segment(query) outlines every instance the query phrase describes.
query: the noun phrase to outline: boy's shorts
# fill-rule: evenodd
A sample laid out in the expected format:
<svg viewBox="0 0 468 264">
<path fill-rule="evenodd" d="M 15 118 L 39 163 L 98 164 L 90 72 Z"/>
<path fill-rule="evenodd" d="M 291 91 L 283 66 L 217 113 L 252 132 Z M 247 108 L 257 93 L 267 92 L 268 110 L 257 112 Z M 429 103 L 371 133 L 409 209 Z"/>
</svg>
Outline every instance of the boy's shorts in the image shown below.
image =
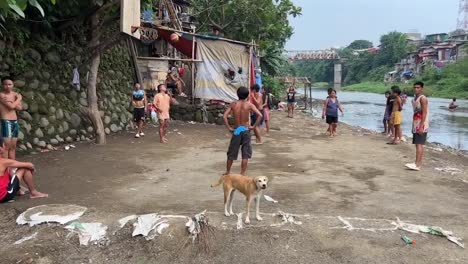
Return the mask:
<svg viewBox="0 0 468 264">
<path fill-rule="evenodd" d="M 4 203 L 14 199 L 16 195 L 20 189 L 20 183 L 18 177 L 15 175 L 11 176 L 10 177 L 10 181 L 8 186 L 7 187 L 7 193 L 5 197 L 1 200 L 0 199 L 0 203 Z"/>
<path fill-rule="evenodd" d="M 144 121 L 145 115 L 145 109 L 144 107 L 142 108 L 134 108 L 133 116 L 134 118 L 134 122 L 143 121 Z"/>
<path fill-rule="evenodd" d="M 231 139 L 227 154 L 227 159 L 230 160 L 237 160 L 239 151 L 239 149 L 241 149 L 242 155 L 242 159 L 251 159 L 252 155 L 251 138 L 250 131 L 246 131 L 242 132 L 238 135 L 233 135 Z"/>
<path fill-rule="evenodd" d="M 393 112 L 390 119 L 391 124 L 396 125 L 401 125 L 402 118 L 401 113 L 400 111 L 395 111 L 397 112 Z"/>
<path fill-rule="evenodd" d="M 427 133 L 423 133 L 421 134 L 417 133 L 413 133 L 413 141 L 412 143 L 416 145 L 424 145 L 426 143 L 427 137 Z"/>
<path fill-rule="evenodd" d="M 19 125 L 17 120 L 8 120 L 2 119 L 1 121 L 0 119 L 1 129 L 1 134 L 2 138 L 17 138 L 19 134 Z"/>
</svg>

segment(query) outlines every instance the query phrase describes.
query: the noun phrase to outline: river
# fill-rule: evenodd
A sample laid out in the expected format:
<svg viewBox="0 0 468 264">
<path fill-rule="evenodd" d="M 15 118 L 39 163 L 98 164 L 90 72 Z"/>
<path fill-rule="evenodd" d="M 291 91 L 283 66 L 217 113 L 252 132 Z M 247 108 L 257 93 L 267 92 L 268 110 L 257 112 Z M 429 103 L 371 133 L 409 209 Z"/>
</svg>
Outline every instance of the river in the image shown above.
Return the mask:
<svg viewBox="0 0 468 264">
<path fill-rule="evenodd" d="M 428 136 L 428 141 L 440 143 L 460 150 L 468 150 L 468 112 L 451 112 L 446 109 L 451 101 L 450 99 L 434 98 L 429 97 L 430 130 Z M 340 121 L 352 125 L 357 126 L 376 131 L 383 131 L 382 119 L 386 100 L 384 95 L 372 93 L 338 91 L 338 100 L 342 103 L 345 110 L 344 118 L 340 116 Z M 412 97 L 408 97 L 407 103 L 403 106 L 403 133 L 407 136 L 411 136 L 412 116 L 413 111 L 411 104 Z M 327 95 L 326 89 L 312 89 L 312 97 L 315 99 L 325 99 Z M 468 108 L 468 100 L 457 100 L 458 105 L 464 108 Z M 321 109 L 314 109 L 313 114 L 318 117 L 321 115 Z"/>
</svg>

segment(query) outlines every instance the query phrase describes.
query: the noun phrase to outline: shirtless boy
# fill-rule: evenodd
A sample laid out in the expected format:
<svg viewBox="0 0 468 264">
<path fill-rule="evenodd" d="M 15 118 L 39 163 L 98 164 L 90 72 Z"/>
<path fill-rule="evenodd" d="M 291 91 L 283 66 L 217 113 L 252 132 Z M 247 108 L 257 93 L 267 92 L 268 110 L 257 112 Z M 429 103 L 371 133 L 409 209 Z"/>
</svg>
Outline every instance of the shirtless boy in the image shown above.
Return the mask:
<svg viewBox="0 0 468 264">
<path fill-rule="evenodd" d="M 3 158 L 7 152 L 3 141 L 0 137 L 0 203 L 8 202 L 14 199 L 16 195 L 20 193 L 20 185 L 21 183 L 26 185 L 28 189 L 31 198 L 45 198 L 49 195 L 38 191 L 35 187 L 33 179 L 33 173 L 35 169 L 33 164 L 28 162 L 21 162 L 10 159 Z M 14 167 L 18 168 L 15 174 L 11 174 L 9 168 Z"/>
<path fill-rule="evenodd" d="M 227 153 L 227 163 L 226 174 L 230 174 L 231 168 L 235 159 L 237 160 L 240 147 L 242 152 L 241 175 L 245 175 L 247 167 L 248 161 L 252 156 L 251 137 L 250 130 L 255 129 L 258 125 L 263 116 L 259 110 L 248 100 L 249 96 L 249 90 L 245 87 L 240 87 L 237 91 L 237 93 L 239 100 L 231 104 L 224 114 L 224 121 L 228 130 L 233 133 Z M 255 123 L 251 126 L 249 118 L 253 111 L 257 116 Z M 234 128 L 229 124 L 228 117 L 232 113 L 234 117 Z"/>
<path fill-rule="evenodd" d="M 167 94 L 167 88 L 163 83 L 158 86 L 158 94 L 154 98 L 153 104 L 155 108 L 156 108 L 158 112 L 159 126 L 160 142 L 164 144 L 168 142 L 167 135 L 168 124 L 170 117 L 170 112 L 171 96 Z"/>
<path fill-rule="evenodd" d="M 260 87 L 257 83 L 251 87 L 250 92 L 250 103 L 251 103 L 262 113 L 259 117 L 256 113 L 251 113 L 250 117 L 251 119 L 251 125 L 253 125 L 258 119 L 259 121 L 258 125 L 262 125 L 263 121 L 263 102 L 262 96 L 260 92 Z M 255 126 L 253 130 L 256 138 L 256 144 L 262 144 L 261 129 L 257 126 Z"/>
<path fill-rule="evenodd" d="M 22 110 L 22 96 L 14 91 L 14 84 L 12 78 L 3 78 L 2 81 L 3 89 L 0 93 L 0 112 L 1 118 L 0 122 L 1 126 L 1 136 L 4 140 L 5 146 L 5 158 L 15 160 L 16 156 L 16 149 L 17 139 L 19 132 L 19 126 L 16 111 Z"/>
</svg>

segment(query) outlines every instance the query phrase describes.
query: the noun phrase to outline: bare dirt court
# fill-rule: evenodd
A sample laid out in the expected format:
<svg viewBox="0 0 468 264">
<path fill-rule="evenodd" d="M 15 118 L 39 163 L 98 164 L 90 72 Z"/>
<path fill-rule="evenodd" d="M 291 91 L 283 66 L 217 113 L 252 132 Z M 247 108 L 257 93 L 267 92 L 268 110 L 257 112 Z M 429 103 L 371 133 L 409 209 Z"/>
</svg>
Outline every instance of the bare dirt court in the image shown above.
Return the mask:
<svg viewBox="0 0 468 264">
<path fill-rule="evenodd" d="M 287 119 L 284 112 L 272 114 L 272 136 L 262 146 L 254 146 L 254 156 L 249 164 L 248 175 L 254 176 L 263 175 L 270 177 L 270 186 L 265 193 L 280 202 L 275 204 L 262 200 L 260 206 L 264 221 L 259 223 L 252 217 L 251 224 L 240 230 L 236 229 L 237 218 L 223 216 L 222 188 L 213 189 L 209 186 L 225 171 L 226 152 L 230 137 L 225 128 L 220 126 L 175 122 L 170 125 L 169 145 L 158 144 L 157 129 L 147 127 L 147 137 L 134 139 L 133 134 L 125 133 L 110 137 L 107 146 L 96 146 L 88 143 L 78 144 L 76 149 L 22 157 L 35 163 L 38 170 L 36 179 L 41 190 L 49 193 L 51 198 L 40 200 L 18 199 L 13 203 L 0 206 L 0 263 L 441 263 L 468 263 L 468 251 L 442 237 L 388 230 L 397 217 L 407 222 L 439 226 L 466 240 L 468 236 L 468 157 L 447 151 L 427 150 L 425 169 L 420 172 L 405 171 L 403 165 L 414 160 L 414 147 L 410 144 L 387 146 L 384 137 L 343 125 L 338 126 L 338 138 L 330 139 L 324 135 L 326 127 L 322 120 L 313 119 L 299 113 L 295 119 Z M 16 226 L 15 220 L 19 213 L 33 206 L 53 203 L 82 205 L 89 209 L 79 221 L 100 222 L 109 226 L 107 246 L 80 246 L 76 237 L 65 237 L 69 233 L 60 225 Z M 209 254 L 199 253 L 190 245 L 183 221 L 172 225 L 161 236 L 149 241 L 141 237 L 131 238 L 132 228 L 130 224 L 119 230 L 117 220 L 131 214 L 159 213 L 191 216 L 206 209 L 210 222 L 216 229 Z M 271 215 L 279 211 L 297 214 L 296 220 L 301 221 L 302 225 L 290 224 L 270 226 L 278 221 L 278 217 Z M 457 167 L 463 172 L 454 175 L 437 171 L 433 168 L 445 166 Z M 236 193 L 234 208 L 235 213 L 244 210 L 244 198 Z M 14 241 L 38 231 L 37 238 L 13 246 Z M 417 241 L 416 245 L 406 246 L 400 237 L 404 233 Z M 239 172 L 240 162 L 235 162 L 233 173 Z"/>
</svg>

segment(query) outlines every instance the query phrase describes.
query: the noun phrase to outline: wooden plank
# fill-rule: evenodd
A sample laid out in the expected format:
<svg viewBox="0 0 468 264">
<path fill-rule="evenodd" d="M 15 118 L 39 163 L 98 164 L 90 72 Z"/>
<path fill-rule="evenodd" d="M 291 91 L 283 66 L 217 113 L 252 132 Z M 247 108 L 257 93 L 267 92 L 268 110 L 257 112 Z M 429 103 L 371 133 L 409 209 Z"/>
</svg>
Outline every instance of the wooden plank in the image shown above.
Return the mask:
<svg viewBox="0 0 468 264">
<path fill-rule="evenodd" d="M 177 58 L 167 58 L 149 57 L 137 57 L 137 59 L 146 60 L 151 60 L 168 61 L 178 61 L 190 63 L 198 62 L 202 62 L 202 60 L 185 59 Z"/>
</svg>

